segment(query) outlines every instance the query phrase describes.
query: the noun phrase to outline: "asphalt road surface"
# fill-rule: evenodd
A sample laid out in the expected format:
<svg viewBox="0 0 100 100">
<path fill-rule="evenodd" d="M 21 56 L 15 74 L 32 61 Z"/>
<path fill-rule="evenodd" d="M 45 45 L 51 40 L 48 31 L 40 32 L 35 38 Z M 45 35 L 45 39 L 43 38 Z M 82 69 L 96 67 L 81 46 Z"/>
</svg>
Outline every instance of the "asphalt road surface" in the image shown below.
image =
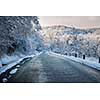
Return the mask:
<svg viewBox="0 0 100 100">
<path fill-rule="evenodd" d="M 91 83 L 100 82 L 100 71 L 97 70 L 89 67 L 90 66 L 83 65 L 79 63 L 72 61 L 66 58 L 66 59 L 62 57 L 58 57 L 52 54 L 49 54 L 45 52 L 39 55 L 39 56 L 34 58 L 27 62 L 21 65 L 21 67 L 19 67 L 17 72 L 10 77 L 12 78 L 9 78 L 8 83 L 35 83 L 33 82 L 38 83 Z"/>
</svg>

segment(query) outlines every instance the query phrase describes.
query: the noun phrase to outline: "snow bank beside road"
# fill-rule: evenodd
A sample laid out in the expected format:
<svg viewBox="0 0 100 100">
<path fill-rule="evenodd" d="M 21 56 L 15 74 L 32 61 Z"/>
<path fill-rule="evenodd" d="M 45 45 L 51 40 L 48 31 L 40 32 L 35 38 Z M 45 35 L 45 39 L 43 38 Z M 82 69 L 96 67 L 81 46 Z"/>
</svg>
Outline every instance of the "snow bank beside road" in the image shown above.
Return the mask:
<svg viewBox="0 0 100 100">
<path fill-rule="evenodd" d="M 7 65 L 0 68 L 0 74 L 4 73 L 6 71 L 14 66 L 22 61 L 24 58 L 20 58 L 19 60 Z"/>
<path fill-rule="evenodd" d="M 96 60 L 94 61 L 90 61 L 88 58 L 84 60 L 85 59 L 80 58 L 76 58 L 72 56 L 71 57 L 69 56 L 66 57 L 74 61 L 78 62 L 82 64 L 84 64 L 90 67 L 95 68 L 99 70 L 100 70 L 100 65 Z"/>
<path fill-rule="evenodd" d="M 71 60 L 75 61 L 79 63 L 84 64 L 90 67 L 95 68 L 99 70 L 100 70 L 100 64 L 96 61 L 98 60 L 90 61 L 89 58 L 86 58 L 85 60 L 81 58 L 77 58 L 73 56 L 69 56 L 58 54 L 53 52 L 49 52 L 49 54 L 52 54 L 63 59 L 66 59 L 67 58 Z"/>
<path fill-rule="evenodd" d="M 17 60 L 5 66 L 0 67 L 0 75 L 5 72 L 9 69 L 18 64 L 22 61 L 27 58 L 31 58 L 32 56 L 32 58 L 41 54 L 43 52 L 38 53 L 34 54 L 36 55 L 30 55 L 22 57 L 23 58 L 15 59 Z"/>
</svg>

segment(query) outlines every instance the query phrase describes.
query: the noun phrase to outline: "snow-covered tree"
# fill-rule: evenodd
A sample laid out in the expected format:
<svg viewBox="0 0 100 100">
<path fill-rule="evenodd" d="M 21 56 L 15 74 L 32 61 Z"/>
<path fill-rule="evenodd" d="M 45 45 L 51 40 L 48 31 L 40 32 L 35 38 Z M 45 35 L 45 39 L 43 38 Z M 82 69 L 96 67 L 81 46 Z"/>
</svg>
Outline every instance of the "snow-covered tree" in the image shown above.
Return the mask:
<svg viewBox="0 0 100 100">
<path fill-rule="evenodd" d="M 38 18 L 37 16 L 0 16 L 0 56 L 2 56 L 2 54 L 11 54 L 16 51 L 28 54 L 30 52 L 35 52 L 33 51 L 38 50 L 40 49 L 36 49 L 40 47 L 42 48 L 43 44 L 42 43 L 41 32 L 40 34 L 41 27 L 39 23 Z"/>
</svg>

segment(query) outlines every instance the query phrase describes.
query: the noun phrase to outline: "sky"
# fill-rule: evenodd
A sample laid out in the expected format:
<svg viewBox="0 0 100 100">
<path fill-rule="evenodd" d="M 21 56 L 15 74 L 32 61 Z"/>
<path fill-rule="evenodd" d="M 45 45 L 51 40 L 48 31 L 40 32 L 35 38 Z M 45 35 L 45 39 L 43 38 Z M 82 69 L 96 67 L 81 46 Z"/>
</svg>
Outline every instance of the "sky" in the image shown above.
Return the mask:
<svg viewBox="0 0 100 100">
<path fill-rule="evenodd" d="M 100 16 L 39 16 L 40 20 L 41 27 L 42 26 L 47 26 L 58 25 L 62 25 L 71 26 L 83 28 L 91 28 L 100 27 Z"/>
</svg>

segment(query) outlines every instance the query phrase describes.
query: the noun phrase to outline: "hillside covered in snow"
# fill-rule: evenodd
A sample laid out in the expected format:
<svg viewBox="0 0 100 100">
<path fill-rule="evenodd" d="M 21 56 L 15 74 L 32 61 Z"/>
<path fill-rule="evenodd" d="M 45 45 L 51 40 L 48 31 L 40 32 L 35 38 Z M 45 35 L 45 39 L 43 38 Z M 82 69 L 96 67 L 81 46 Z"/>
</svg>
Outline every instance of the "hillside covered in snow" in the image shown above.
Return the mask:
<svg viewBox="0 0 100 100">
<path fill-rule="evenodd" d="M 51 26 L 43 27 L 43 33 L 45 48 L 57 53 L 69 55 L 75 55 L 75 53 L 79 55 L 77 56 L 81 56 L 80 57 L 84 54 L 88 57 L 93 57 L 97 58 L 100 57 L 100 28 L 83 29 L 81 29 L 73 27 L 69 27 L 61 25 L 57 25 L 59 26 Z"/>
<path fill-rule="evenodd" d="M 42 28 L 45 34 L 46 33 L 51 33 L 51 32 L 55 33 L 68 34 L 73 34 L 71 35 L 80 34 L 84 34 L 93 33 L 98 30 L 100 30 L 100 28 L 91 28 L 85 29 L 73 27 L 69 26 L 71 27 L 67 26 L 61 25 L 56 25 L 54 26 L 48 26 L 42 27 Z"/>
</svg>

